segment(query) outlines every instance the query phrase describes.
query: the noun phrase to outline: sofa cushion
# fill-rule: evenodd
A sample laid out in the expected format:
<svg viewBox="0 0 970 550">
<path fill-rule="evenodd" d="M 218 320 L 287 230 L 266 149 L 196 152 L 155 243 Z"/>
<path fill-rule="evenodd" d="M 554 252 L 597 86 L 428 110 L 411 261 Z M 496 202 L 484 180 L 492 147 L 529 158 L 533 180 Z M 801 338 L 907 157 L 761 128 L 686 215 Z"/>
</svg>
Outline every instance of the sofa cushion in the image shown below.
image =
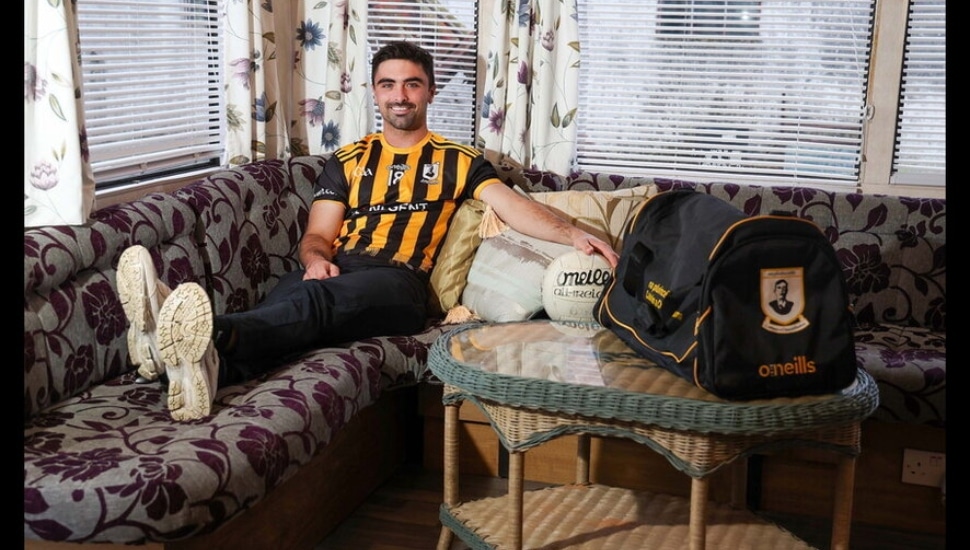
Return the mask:
<svg viewBox="0 0 970 550">
<path fill-rule="evenodd" d="M 381 389 L 392 389 L 409 386 L 429 380 L 433 376 L 427 364 L 429 350 L 437 338 L 450 330 L 454 329 L 454 325 L 447 325 L 440 323 L 433 323 L 423 331 L 414 335 L 386 336 L 363 339 L 359 343 L 367 343 L 377 346 L 382 352 L 381 371 Z"/>
<path fill-rule="evenodd" d="M 217 313 L 228 313 L 246 310 L 261 302 L 283 274 L 299 268 L 298 246 L 309 215 L 308 193 L 304 186 L 309 182 L 316 165 L 312 159 L 295 167 L 281 160 L 269 160 L 220 171 L 176 191 L 176 195 L 196 212 L 205 231 L 203 248 L 209 268 L 207 286 L 211 291 L 213 307 Z M 293 169 L 301 178 L 290 177 Z M 296 186 L 297 180 L 303 183 L 299 192 Z"/>
<path fill-rule="evenodd" d="M 857 364 L 871 374 L 876 381 L 880 391 L 880 404 L 871 417 L 884 421 L 923 424 L 944 428 L 946 423 L 946 334 L 918 327 L 879 325 L 855 330 L 855 345 Z"/>
<path fill-rule="evenodd" d="M 514 164 L 492 161 L 500 178 L 518 188 L 527 192 L 541 192 L 566 190 L 566 178 L 555 173 L 520 167 Z"/>
<path fill-rule="evenodd" d="M 430 278 L 429 308 L 432 315 L 444 315 L 460 304 L 462 295 L 474 255 L 482 241 L 482 231 L 480 227 L 486 206 L 482 200 L 469 199 L 464 201 L 457 211 L 437 257 Z M 533 170 L 524 170 L 507 160 L 490 158 L 500 179 L 509 184 L 516 190 L 526 195 L 533 191 L 554 190 L 562 186 L 563 178 L 553 173 Z"/>
<path fill-rule="evenodd" d="M 475 253 L 482 240 L 479 229 L 486 206 L 481 200 L 465 200 L 457 211 L 442 245 L 430 276 L 430 306 L 435 314 L 443 314 L 460 303 L 461 297 Z"/>
<path fill-rule="evenodd" d="M 546 269 L 552 260 L 571 250 L 573 246 L 539 240 L 509 228 L 498 235 L 483 240 L 476 251 L 468 272 L 466 285 L 461 295 L 461 304 L 481 319 L 496 322 L 523 320 L 531 318 L 543 311 L 542 284 Z M 574 225 L 608 242 L 618 251 L 622 243 L 622 232 L 628 219 L 645 198 L 657 192 L 655 186 L 648 186 L 610 191 L 569 191 L 534 193 L 529 196 L 543 204 Z"/>
<path fill-rule="evenodd" d="M 588 191 L 613 191 L 649 187 L 656 189 L 653 178 L 648 176 L 626 176 L 615 173 L 582 171 L 572 172 L 563 182 L 561 190 Z"/>
<path fill-rule="evenodd" d="M 469 271 L 466 285 L 462 294 L 462 305 L 482 319 L 493 322 L 503 322 L 530 319 L 542 310 L 541 285 L 546 267 L 555 258 L 571 250 L 572 246 L 537 239 L 509 228 L 499 234 L 484 240 L 476 252 Z"/>
<path fill-rule="evenodd" d="M 644 200 L 656 194 L 657 190 L 656 185 L 646 185 L 637 187 L 607 191 L 575 190 L 546 193 L 535 193 L 531 195 L 533 199 L 547 206 L 556 213 L 576 226 L 609 243 L 617 250 L 621 248 L 623 232 L 627 221 L 635 212 Z"/>
</svg>

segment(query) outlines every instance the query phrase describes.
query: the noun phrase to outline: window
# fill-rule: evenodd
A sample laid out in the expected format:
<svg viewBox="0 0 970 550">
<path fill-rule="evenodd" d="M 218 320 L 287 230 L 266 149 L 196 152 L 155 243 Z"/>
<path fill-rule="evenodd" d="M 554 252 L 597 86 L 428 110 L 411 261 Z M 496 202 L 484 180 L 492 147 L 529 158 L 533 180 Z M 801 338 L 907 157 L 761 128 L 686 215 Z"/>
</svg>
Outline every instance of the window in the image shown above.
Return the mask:
<svg viewBox="0 0 970 550">
<path fill-rule="evenodd" d="M 874 0 L 796 1 L 580 0 L 580 29 L 583 57 L 581 68 L 578 162 L 580 168 L 711 179 L 780 181 L 853 186 L 858 184 L 865 113 L 869 52 L 872 39 Z"/>
<path fill-rule="evenodd" d="M 171 172 L 219 165 L 224 151 L 223 137 L 220 18 L 218 0 L 143 0 L 136 2 L 113 0 L 78 0 L 77 5 L 85 113 L 91 162 L 98 189 L 158 176 Z"/>
<path fill-rule="evenodd" d="M 394 40 L 410 40 L 429 50 L 435 58 L 435 74 L 437 94 L 428 111 L 428 123 L 431 130 L 460 143 L 471 145 L 475 143 L 475 115 L 477 44 L 477 2 L 466 0 L 390 0 L 369 3 L 368 26 L 369 40 L 372 53 L 385 43 Z M 383 123 L 375 105 L 375 118 L 379 131 Z"/>
<path fill-rule="evenodd" d="M 579 0 L 582 53 L 577 168 L 685 178 L 850 187 L 886 192 L 889 185 L 945 186 L 945 0 Z M 220 0 L 77 0 L 89 151 L 99 188 L 223 163 L 223 126 Z M 391 39 L 415 40 L 435 54 L 438 95 L 428 111 L 430 128 L 460 143 L 475 144 L 478 17 L 480 6 L 504 0 L 386 0 L 368 3 L 368 38 L 372 52 Z"/>
<path fill-rule="evenodd" d="M 892 182 L 919 185 L 930 184 L 945 185 L 946 109 L 945 0 L 913 0 L 909 10 L 899 106 L 897 135 L 894 152 Z"/>
</svg>

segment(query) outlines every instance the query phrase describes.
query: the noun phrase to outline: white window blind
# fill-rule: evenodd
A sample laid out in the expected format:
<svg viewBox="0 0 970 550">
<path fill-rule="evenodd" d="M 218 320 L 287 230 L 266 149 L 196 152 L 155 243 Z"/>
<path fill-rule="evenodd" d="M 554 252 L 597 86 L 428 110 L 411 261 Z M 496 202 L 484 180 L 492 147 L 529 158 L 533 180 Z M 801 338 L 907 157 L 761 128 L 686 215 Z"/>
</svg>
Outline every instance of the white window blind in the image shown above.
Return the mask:
<svg viewBox="0 0 970 550">
<path fill-rule="evenodd" d="M 457 142 L 469 145 L 474 144 L 476 116 L 475 112 L 477 45 L 477 2 L 466 0 L 390 0 L 369 3 L 368 24 L 368 42 L 373 53 L 387 42 L 397 40 L 411 41 L 430 51 L 434 57 L 437 94 L 428 111 L 428 122 L 431 130 Z M 379 130 L 382 126 L 382 120 L 375 106 L 375 118 Z"/>
<path fill-rule="evenodd" d="M 83 83 L 83 97 L 91 162 L 98 187 L 159 175 L 171 170 L 220 164 L 224 149 L 221 82 L 221 25 L 218 0 L 77 0 Z"/>
<path fill-rule="evenodd" d="M 577 155 L 579 168 L 707 179 L 726 178 L 855 186 L 859 177 L 868 66 L 875 0 L 794 1 L 608 0 L 579 0 L 582 53 L 579 128 Z"/>
<path fill-rule="evenodd" d="M 946 117 L 946 65 L 945 0 L 911 0 L 907 29 L 899 105 L 897 136 L 894 153 L 892 183 L 917 184 L 945 185 Z"/>
</svg>

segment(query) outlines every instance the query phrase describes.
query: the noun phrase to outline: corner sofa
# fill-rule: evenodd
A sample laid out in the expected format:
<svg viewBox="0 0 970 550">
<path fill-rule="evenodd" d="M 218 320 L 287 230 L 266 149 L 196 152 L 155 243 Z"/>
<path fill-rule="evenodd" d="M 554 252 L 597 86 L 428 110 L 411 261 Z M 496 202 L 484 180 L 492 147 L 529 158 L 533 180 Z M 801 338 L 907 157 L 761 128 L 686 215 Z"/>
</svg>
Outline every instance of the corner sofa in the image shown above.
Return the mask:
<svg viewBox="0 0 970 550">
<path fill-rule="evenodd" d="M 260 301 L 284 272 L 298 267 L 296 249 L 308 214 L 312 187 L 326 157 L 308 156 L 258 162 L 218 172 L 171 193 L 160 193 L 98 210 L 85 226 L 32 228 L 24 230 L 24 536 L 26 548 L 70 548 L 86 543 L 163 548 L 308 548 L 327 534 L 411 453 L 417 416 L 412 394 L 418 385 L 434 383 L 425 363 L 433 340 L 455 327 L 453 312 L 465 310 L 459 322 L 504 321 L 504 311 L 527 316 L 542 315 L 538 286 L 543 266 L 558 249 L 529 250 L 528 261 L 481 236 L 489 211 L 471 200 L 461 208 L 432 279 L 433 304 L 441 314 L 419 335 L 370 338 L 303 354 L 261 378 L 219 390 L 211 416 L 183 423 L 170 420 L 161 384 L 141 384 L 128 360 L 125 318 L 116 294 L 115 271 L 120 252 L 136 242 L 150 249 L 161 279 L 171 286 L 194 280 L 209 290 L 216 311 L 239 311 Z M 584 173 L 562 176 L 497 163 L 501 176 L 536 198 L 561 197 L 546 204 L 618 244 L 619 228 L 645 194 L 685 186 L 720 196 L 751 214 L 786 208 L 818 222 L 838 250 L 856 309 L 858 360 L 879 382 L 882 402 L 876 414 L 886 421 L 945 427 L 945 201 L 830 192 L 817 189 L 698 183 L 653 178 Z M 518 289 L 500 301 L 502 260 L 512 256 Z M 570 209 L 582 201 L 583 217 Z M 516 246 L 536 246 L 519 238 Z"/>
<path fill-rule="evenodd" d="M 138 242 L 150 250 L 160 278 L 170 286 L 193 280 L 209 290 L 216 311 L 239 311 L 260 302 L 282 274 L 297 267 L 297 246 L 308 215 L 313 182 L 322 169 L 323 156 L 259 162 L 218 172 L 169 194 L 155 193 L 135 201 L 99 209 L 85 226 L 32 228 L 24 231 L 24 419 L 24 539 L 27 548 L 59 547 L 53 543 L 106 543 L 172 548 L 305 548 L 319 540 L 407 458 L 410 428 L 405 421 L 413 400 L 406 391 L 425 373 L 425 352 L 443 327 L 410 337 L 373 338 L 306 354 L 265 377 L 220 390 L 211 416 L 187 423 L 170 420 L 161 383 L 139 384 L 128 360 L 125 317 L 117 297 L 115 271 L 121 251 Z"/>
</svg>

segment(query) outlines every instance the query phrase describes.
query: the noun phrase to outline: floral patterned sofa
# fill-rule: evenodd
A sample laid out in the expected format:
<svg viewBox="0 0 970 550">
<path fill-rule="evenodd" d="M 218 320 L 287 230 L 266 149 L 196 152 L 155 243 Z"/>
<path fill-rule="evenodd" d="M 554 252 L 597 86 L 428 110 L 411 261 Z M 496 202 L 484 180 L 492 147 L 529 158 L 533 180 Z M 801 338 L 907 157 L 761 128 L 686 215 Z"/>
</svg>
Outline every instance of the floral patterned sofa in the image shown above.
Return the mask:
<svg viewBox="0 0 970 550">
<path fill-rule="evenodd" d="M 231 540 L 236 548 L 304 548 L 320 539 L 403 461 L 409 445 L 404 413 L 412 411 L 406 392 L 424 374 L 427 347 L 448 327 L 434 326 L 413 337 L 373 338 L 306 354 L 263 378 L 219 390 L 211 416 L 182 424 L 169 419 L 162 384 L 139 384 L 128 360 L 125 317 L 116 293 L 115 270 L 121 251 L 137 242 L 150 249 L 161 279 L 171 286 L 194 280 L 210 290 L 216 311 L 244 310 L 263 298 L 283 273 L 298 266 L 296 249 L 308 215 L 313 182 L 321 171 L 324 157 L 309 156 L 260 162 L 219 172 L 169 194 L 156 193 L 133 202 L 102 208 L 85 226 L 32 228 L 24 231 L 24 418 L 24 539 L 27 548 L 46 548 L 51 542 L 136 544 L 170 548 L 212 548 L 215 541 Z"/>
<path fill-rule="evenodd" d="M 218 172 L 170 194 L 156 194 L 96 211 L 91 222 L 83 226 L 25 229 L 24 312 L 24 536 L 26 548 L 59 548 L 78 543 L 108 543 L 169 548 L 305 548 L 321 538 L 404 460 L 402 449 L 408 449 L 408 418 L 418 416 L 407 394 L 428 377 L 426 358 L 431 342 L 454 326 L 436 322 L 414 336 L 372 338 L 304 354 L 263 378 L 219 390 L 211 416 L 182 424 L 169 419 L 161 384 L 139 384 L 127 358 L 126 321 L 115 290 L 115 270 L 120 252 L 135 242 L 150 248 L 161 278 L 171 286 L 193 280 L 209 289 L 217 312 L 249 308 L 269 291 L 282 273 L 297 266 L 296 249 L 308 212 L 312 183 L 320 172 L 324 157 L 310 156 L 260 162 Z M 694 183 L 653 178 L 581 173 L 566 177 L 500 165 L 500 174 L 528 191 L 615 190 L 654 184 L 661 190 L 685 185 L 723 197 L 751 214 L 782 209 L 813 219 L 823 227 L 842 257 L 858 319 L 857 348 L 859 361 L 880 382 L 880 419 L 945 427 L 945 200 L 909 199 L 801 189 Z"/>
</svg>

